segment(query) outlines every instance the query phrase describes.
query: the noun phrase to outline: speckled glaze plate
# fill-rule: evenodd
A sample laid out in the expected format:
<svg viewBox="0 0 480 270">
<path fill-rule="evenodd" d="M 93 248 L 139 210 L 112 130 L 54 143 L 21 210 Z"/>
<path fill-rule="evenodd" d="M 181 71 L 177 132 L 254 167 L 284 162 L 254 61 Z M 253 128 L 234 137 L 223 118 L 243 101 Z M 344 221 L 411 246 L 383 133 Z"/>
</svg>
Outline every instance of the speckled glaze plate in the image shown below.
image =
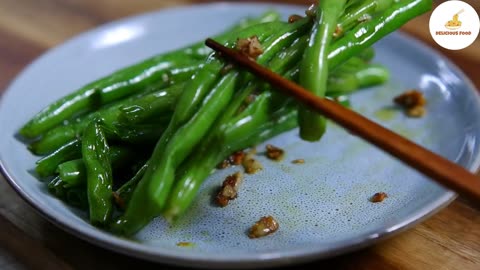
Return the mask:
<svg viewBox="0 0 480 270">
<path fill-rule="evenodd" d="M 36 160 L 14 136 L 19 127 L 36 112 L 54 100 L 96 78 L 155 54 L 200 40 L 219 32 L 245 15 L 256 15 L 273 6 L 285 15 L 303 12 L 303 7 L 253 4 L 212 4 L 165 10 L 134 17 L 109 24 L 81 35 L 50 51 L 31 64 L 11 85 L 2 98 L 0 109 L 0 147 L 1 167 L 6 178 L 21 196 L 53 223 L 81 238 L 117 252 L 159 262 L 212 268 L 276 266 L 330 257 L 369 245 L 410 227 L 447 205 L 456 196 L 394 159 L 331 123 L 324 138 L 319 143 L 306 143 L 299 139 L 297 130 L 280 135 L 268 142 L 287 150 L 285 160 L 278 163 L 259 157 L 265 169 L 258 174 L 246 176 L 239 198 L 223 209 L 211 205 L 212 193 L 225 177 L 240 168 L 232 168 L 215 172 L 205 183 L 194 205 L 186 215 L 172 227 L 159 217 L 132 239 L 124 239 L 95 228 L 86 221 L 85 214 L 69 207 L 48 194 L 44 184 L 30 174 Z M 473 171 L 479 166 L 480 104 L 476 91 L 462 73 L 447 60 L 418 42 L 400 33 L 395 33 L 378 43 L 376 60 L 391 69 L 392 80 L 384 86 L 368 89 L 352 96 L 353 109 Z M 393 97 L 410 88 L 417 88 L 424 92 L 428 101 L 427 115 L 420 119 L 410 119 L 391 107 Z M 262 215 L 273 215 L 280 223 L 280 230 L 271 236 L 255 240 L 248 239 L 246 230 Z M 390 195 L 383 203 L 375 204 L 369 202 L 369 196 L 382 191 Z M 303 157 L 305 164 L 295 165 L 290 162 Z M 176 246 L 180 241 L 193 243 L 186 247 Z"/>
</svg>

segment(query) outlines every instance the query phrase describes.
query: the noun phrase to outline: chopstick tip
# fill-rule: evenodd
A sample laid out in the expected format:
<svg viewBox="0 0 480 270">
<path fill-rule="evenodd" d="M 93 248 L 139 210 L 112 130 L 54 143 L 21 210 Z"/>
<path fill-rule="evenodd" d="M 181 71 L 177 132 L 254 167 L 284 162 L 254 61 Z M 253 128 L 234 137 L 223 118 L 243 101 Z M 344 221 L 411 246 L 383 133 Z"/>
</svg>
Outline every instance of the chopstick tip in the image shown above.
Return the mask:
<svg viewBox="0 0 480 270">
<path fill-rule="evenodd" d="M 213 39 L 209 38 L 208 37 L 205 41 L 205 45 L 213 49 L 214 49 L 214 46 L 216 43 Z"/>
</svg>

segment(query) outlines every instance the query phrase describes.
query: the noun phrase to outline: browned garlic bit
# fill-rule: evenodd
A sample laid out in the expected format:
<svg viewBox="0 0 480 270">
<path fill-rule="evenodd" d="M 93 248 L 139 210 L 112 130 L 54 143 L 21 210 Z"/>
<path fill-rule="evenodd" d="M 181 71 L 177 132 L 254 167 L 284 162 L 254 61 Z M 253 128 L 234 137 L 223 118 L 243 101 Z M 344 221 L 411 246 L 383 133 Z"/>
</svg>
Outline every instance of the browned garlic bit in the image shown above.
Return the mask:
<svg viewBox="0 0 480 270">
<path fill-rule="evenodd" d="M 267 216 L 267 217 L 264 216 L 251 227 L 248 234 L 249 238 L 253 239 L 254 238 L 258 238 L 266 236 L 275 232 L 278 230 L 279 226 L 278 222 L 271 216 Z"/>
<path fill-rule="evenodd" d="M 388 195 L 387 194 L 383 192 L 378 192 L 380 193 L 375 193 L 370 199 L 370 201 L 374 203 L 378 203 L 382 202 L 385 198 L 388 198 Z"/>
<path fill-rule="evenodd" d="M 292 14 L 294 15 L 290 15 L 288 19 L 288 23 L 294 23 L 303 18 L 303 17 L 297 14 Z"/>
<path fill-rule="evenodd" d="M 333 34 L 334 35 L 332 36 L 336 38 L 341 36 L 342 34 L 343 36 L 343 28 L 339 25 L 337 25 Z"/>
<path fill-rule="evenodd" d="M 230 163 L 233 165 L 241 165 L 246 155 L 243 151 L 237 151 L 229 157 Z"/>
<path fill-rule="evenodd" d="M 294 164 L 304 164 L 305 162 L 305 160 L 303 159 L 296 159 L 291 162 Z"/>
<path fill-rule="evenodd" d="M 425 107 L 421 106 L 417 106 L 407 110 L 406 112 L 409 117 L 419 118 L 420 117 L 424 116 L 426 112 Z"/>
<path fill-rule="evenodd" d="M 263 170 L 263 168 L 262 164 L 255 159 L 254 158 L 254 153 L 250 152 L 245 157 L 242 164 L 247 174 L 254 174 L 258 172 L 259 171 Z"/>
<path fill-rule="evenodd" d="M 241 165 L 245 156 L 245 153 L 242 151 L 237 151 L 230 156 L 219 164 L 217 166 L 218 169 L 224 169 L 231 166 L 232 165 Z"/>
<path fill-rule="evenodd" d="M 226 159 L 224 160 L 217 165 L 217 169 L 224 169 L 230 167 L 231 163 L 230 165 L 229 159 Z"/>
<path fill-rule="evenodd" d="M 263 53 L 263 49 L 259 41 L 257 36 L 252 36 L 252 37 L 244 39 L 241 38 L 237 39 L 236 45 L 236 49 L 248 56 L 249 58 L 253 59 L 257 59 L 257 57 Z"/>
<path fill-rule="evenodd" d="M 117 192 L 112 192 L 112 196 L 114 200 L 114 203 L 121 209 L 125 209 L 125 201 L 121 198 Z"/>
<path fill-rule="evenodd" d="M 269 144 L 267 144 L 266 147 L 266 154 L 268 158 L 273 160 L 278 161 L 282 160 L 284 156 L 284 150 Z"/>
<path fill-rule="evenodd" d="M 404 108 L 407 116 L 412 117 L 421 117 L 425 115 L 426 111 L 425 106 L 427 102 L 421 91 L 416 90 L 410 90 L 394 98 L 394 102 Z"/>
<path fill-rule="evenodd" d="M 224 207 L 228 205 L 229 201 L 234 200 L 238 195 L 238 191 L 243 179 L 243 177 L 242 173 L 238 172 L 237 173 L 227 176 L 227 177 L 223 182 L 222 186 L 215 199 L 217 204 L 222 207 Z"/>
</svg>

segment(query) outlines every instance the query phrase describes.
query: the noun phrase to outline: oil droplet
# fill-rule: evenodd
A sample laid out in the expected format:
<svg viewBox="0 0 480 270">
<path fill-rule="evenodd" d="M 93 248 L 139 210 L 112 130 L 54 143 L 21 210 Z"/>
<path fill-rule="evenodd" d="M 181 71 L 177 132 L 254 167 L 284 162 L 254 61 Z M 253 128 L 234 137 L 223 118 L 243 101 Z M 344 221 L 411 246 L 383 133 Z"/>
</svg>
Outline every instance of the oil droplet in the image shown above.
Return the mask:
<svg viewBox="0 0 480 270">
<path fill-rule="evenodd" d="M 195 246 L 195 244 L 191 242 L 178 242 L 176 245 L 180 247 L 184 247 L 191 248 Z"/>
<path fill-rule="evenodd" d="M 377 110 L 374 114 L 374 116 L 378 119 L 382 121 L 389 121 L 394 119 L 397 114 L 398 116 L 398 111 L 392 108 L 384 108 Z"/>
</svg>

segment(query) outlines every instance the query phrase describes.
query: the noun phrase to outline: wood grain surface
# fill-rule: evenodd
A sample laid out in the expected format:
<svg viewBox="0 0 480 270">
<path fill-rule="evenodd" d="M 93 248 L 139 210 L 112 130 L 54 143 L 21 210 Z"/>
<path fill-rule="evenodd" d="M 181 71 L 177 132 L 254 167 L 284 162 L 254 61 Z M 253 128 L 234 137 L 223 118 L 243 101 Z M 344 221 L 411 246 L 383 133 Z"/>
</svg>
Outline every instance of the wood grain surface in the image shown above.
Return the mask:
<svg viewBox="0 0 480 270">
<path fill-rule="evenodd" d="M 128 16 L 174 6 L 208 2 L 212 1 L 176 0 L 0 0 L 0 91 L 6 88 L 11 80 L 34 59 L 47 50 L 82 32 L 104 23 Z M 480 213 L 479 208 L 460 197 L 449 206 L 422 223 L 392 238 L 360 251 L 331 259 L 310 263 L 306 266 L 345 269 L 480 269 Z M 121 255 L 100 248 L 83 241 L 59 229 L 45 220 L 21 199 L 0 175 L 0 269 L 148 269 L 153 268 L 178 269 L 170 266 L 155 264 Z M 472 79 L 478 90 L 480 86 L 480 77 L 478 73 L 480 62 L 480 40 L 468 48 L 460 51 L 449 51 L 441 49 L 435 45 L 428 31 L 428 13 L 406 25 L 403 30 L 426 42 L 456 63 Z M 310 3 L 314 1 L 269 1 L 277 3 Z M 468 2 L 480 12 L 480 1 L 472 0 Z"/>
</svg>

